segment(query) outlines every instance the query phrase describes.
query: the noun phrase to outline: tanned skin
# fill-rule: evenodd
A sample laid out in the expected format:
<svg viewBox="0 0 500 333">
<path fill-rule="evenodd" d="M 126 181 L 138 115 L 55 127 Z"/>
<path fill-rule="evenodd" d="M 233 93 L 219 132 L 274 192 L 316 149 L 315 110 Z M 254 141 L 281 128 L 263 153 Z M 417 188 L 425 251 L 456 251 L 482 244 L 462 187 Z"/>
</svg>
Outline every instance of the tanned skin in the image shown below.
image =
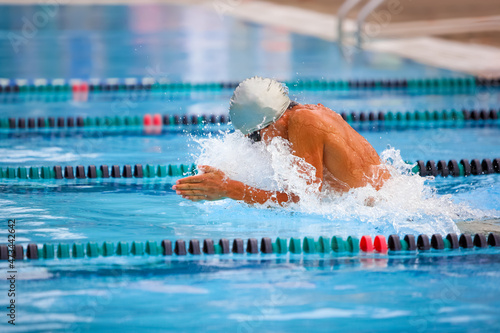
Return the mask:
<svg viewBox="0 0 500 333">
<path fill-rule="evenodd" d="M 389 171 L 382 165 L 379 157 L 373 147 L 338 114 L 320 104 L 316 105 L 303 105 L 299 104 L 286 111 L 279 120 L 260 131 L 263 142 L 269 142 L 275 137 L 280 137 L 289 141 L 295 155 L 302 158 L 316 168 L 316 178 L 312 182 L 320 185 L 320 190 L 325 182 L 332 188 L 340 192 L 346 192 L 353 188 L 363 187 L 369 184 L 378 190 L 390 176 Z M 203 165 L 198 167 L 203 173 L 178 180 L 172 188 L 178 194 L 191 201 L 214 200 L 229 198 L 236 200 L 241 200 L 249 204 L 259 203 L 263 204 L 269 200 L 276 203 L 281 204 L 292 201 L 297 202 L 301 199 L 296 195 L 283 192 L 267 191 L 248 186 L 241 182 L 229 179 L 223 172 L 210 166 Z"/>
</svg>

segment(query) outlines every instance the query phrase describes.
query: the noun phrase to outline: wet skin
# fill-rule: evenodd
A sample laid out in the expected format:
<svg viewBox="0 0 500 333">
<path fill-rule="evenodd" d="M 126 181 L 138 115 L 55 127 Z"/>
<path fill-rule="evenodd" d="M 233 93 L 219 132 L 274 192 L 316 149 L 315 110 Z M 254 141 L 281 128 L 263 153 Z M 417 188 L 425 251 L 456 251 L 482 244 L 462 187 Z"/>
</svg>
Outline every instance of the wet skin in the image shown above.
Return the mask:
<svg viewBox="0 0 500 333">
<path fill-rule="evenodd" d="M 389 172 L 381 162 L 379 156 L 367 140 L 358 133 L 338 114 L 320 104 L 316 105 L 298 105 L 286 111 L 279 120 L 260 131 L 263 142 L 269 142 L 275 137 L 282 137 L 290 142 L 295 155 L 302 158 L 316 168 L 316 179 L 310 181 L 319 185 L 321 190 L 322 185 L 326 183 L 335 190 L 341 192 L 346 192 L 353 188 L 362 187 L 369 184 L 378 190 L 390 176 Z M 291 201 L 296 202 L 300 199 L 297 195 L 263 190 L 251 187 L 240 182 L 229 179 L 218 169 L 208 166 L 198 166 L 203 173 L 178 180 L 172 188 L 182 197 L 193 201 L 214 200 L 229 198 L 236 200 L 242 200 L 249 204 L 258 203 L 262 204 L 270 200 L 280 204 Z"/>
</svg>

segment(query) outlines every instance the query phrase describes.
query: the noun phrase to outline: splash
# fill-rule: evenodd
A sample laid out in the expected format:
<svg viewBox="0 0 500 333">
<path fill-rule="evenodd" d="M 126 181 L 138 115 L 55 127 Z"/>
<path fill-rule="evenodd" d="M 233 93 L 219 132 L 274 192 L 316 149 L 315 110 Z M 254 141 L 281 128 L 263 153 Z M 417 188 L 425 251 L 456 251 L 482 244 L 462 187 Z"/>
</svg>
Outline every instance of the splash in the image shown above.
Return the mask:
<svg viewBox="0 0 500 333">
<path fill-rule="evenodd" d="M 208 165 L 218 168 L 230 178 L 260 189 L 282 191 L 299 195 L 301 199 L 298 203 L 291 203 L 284 207 L 277 207 L 273 204 L 255 205 L 253 209 L 266 209 L 274 206 L 276 211 L 300 213 L 319 218 L 341 228 L 340 234 L 377 232 L 387 234 L 423 233 L 428 234 L 439 233 L 460 232 L 453 221 L 482 218 L 484 213 L 461 204 L 453 203 L 451 195 L 438 195 L 433 187 L 422 177 L 411 172 L 412 166 L 405 163 L 396 149 L 389 148 L 382 152 L 381 158 L 387 166 L 392 176 L 379 191 L 370 186 L 354 189 L 342 194 L 323 186 L 323 191 L 318 191 L 318 186 L 310 185 L 316 170 L 302 159 L 293 155 L 288 141 L 276 137 L 268 144 L 261 142 L 253 143 L 239 132 L 233 132 L 214 137 L 195 139 L 200 146 L 200 153 L 196 158 L 197 165 Z M 366 205 L 367 200 L 371 200 L 375 203 L 372 207 Z M 203 205 L 212 205 L 207 202 Z"/>
</svg>

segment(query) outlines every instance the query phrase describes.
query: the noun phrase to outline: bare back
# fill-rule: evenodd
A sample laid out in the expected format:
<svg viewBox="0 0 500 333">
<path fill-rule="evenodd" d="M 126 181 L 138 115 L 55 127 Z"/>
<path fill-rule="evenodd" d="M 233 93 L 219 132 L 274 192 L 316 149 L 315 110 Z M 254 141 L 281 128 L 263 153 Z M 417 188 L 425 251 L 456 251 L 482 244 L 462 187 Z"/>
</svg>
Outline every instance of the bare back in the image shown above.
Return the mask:
<svg viewBox="0 0 500 333">
<path fill-rule="evenodd" d="M 338 114 L 330 109 L 319 104 L 317 105 L 300 105 L 292 108 L 288 121 L 288 138 L 298 156 L 303 157 L 318 170 L 317 176 L 336 190 L 347 191 L 351 188 L 361 187 L 370 184 L 378 189 L 382 186 L 384 181 L 390 177 L 388 170 L 382 166 L 378 154 L 368 141 L 357 132 Z"/>
</svg>

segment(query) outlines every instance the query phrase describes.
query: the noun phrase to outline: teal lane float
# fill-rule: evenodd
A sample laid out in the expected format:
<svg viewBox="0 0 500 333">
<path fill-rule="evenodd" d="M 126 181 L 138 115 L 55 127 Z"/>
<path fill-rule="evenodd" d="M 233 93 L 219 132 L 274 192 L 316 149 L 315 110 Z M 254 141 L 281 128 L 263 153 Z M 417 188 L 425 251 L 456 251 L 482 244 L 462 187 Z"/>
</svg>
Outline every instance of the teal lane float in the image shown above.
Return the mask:
<svg viewBox="0 0 500 333">
<path fill-rule="evenodd" d="M 42 78 L 32 80 L 20 79 L 0 79 L 0 93 L 93 93 L 117 91 L 217 91 L 225 89 L 234 89 L 240 82 L 172 82 L 162 78 L 157 79 L 149 77 L 143 78 L 129 78 L 119 79 L 115 78 L 84 80 L 78 79 L 54 79 L 50 80 Z M 500 78 L 482 78 L 466 76 L 466 77 L 425 78 L 419 79 L 401 79 L 367 80 L 330 80 L 318 79 L 287 81 L 283 82 L 291 89 L 306 90 L 321 90 L 384 89 L 432 90 L 457 92 L 478 87 L 500 87 Z"/>
<path fill-rule="evenodd" d="M 136 164 L 123 166 L 115 165 L 85 166 L 79 165 L 75 167 L 66 165 L 47 166 L 37 167 L 33 166 L 29 167 L 20 166 L 16 167 L 0 167 L 0 179 L 39 180 L 107 179 L 112 178 L 116 179 L 121 178 L 149 178 L 178 177 L 192 175 L 196 174 L 197 166 L 194 164 L 170 164 L 166 165 Z M 445 161 L 441 160 L 436 161 L 432 160 L 427 161 L 419 160 L 414 163 L 409 161 L 405 162 L 410 165 L 414 165 L 412 172 L 424 177 L 428 176 L 457 177 L 463 177 L 494 174 L 500 173 L 500 158 L 487 159 L 474 159 L 470 160 L 466 159 Z"/>
<path fill-rule="evenodd" d="M 188 130 L 193 128 L 193 125 L 227 124 L 231 120 L 225 115 L 195 115 L 147 114 L 142 116 L 119 116 L 85 117 L 81 116 L 59 117 L 17 118 L 13 117 L 0 119 L 0 129 L 9 130 L 32 130 L 105 129 L 142 129 L 150 127 L 172 127 L 181 126 Z M 469 123 L 485 121 L 497 121 L 500 117 L 500 109 L 481 110 L 465 109 L 459 111 L 451 109 L 444 110 L 386 111 L 340 112 L 341 116 L 349 123 L 358 123 L 397 124 L 424 123 Z"/>
<path fill-rule="evenodd" d="M 435 251 L 481 249 L 491 247 L 500 247 L 500 234 L 491 233 L 489 235 L 479 234 L 471 235 L 450 233 L 445 236 L 439 234 L 429 235 L 405 235 L 402 239 L 397 235 L 390 235 L 387 239 L 381 235 L 375 236 L 373 240 L 369 235 L 360 237 L 350 236 L 345 239 L 339 236 L 314 238 L 310 237 L 285 239 L 281 238 L 272 239 L 268 237 L 259 239 L 253 238 L 245 240 L 237 238 L 231 241 L 227 239 L 221 239 L 217 242 L 211 239 L 185 241 L 180 239 L 174 240 L 151 241 L 113 242 L 106 241 L 101 244 L 94 242 L 66 244 L 30 244 L 26 246 L 18 245 L 11 247 L 7 245 L 0 245 L 0 260 L 50 259 L 91 258 L 115 256 L 188 256 L 214 255 L 247 254 L 328 254 L 357 255 L 361 253 L 413 253 Z"/>
</svg>

